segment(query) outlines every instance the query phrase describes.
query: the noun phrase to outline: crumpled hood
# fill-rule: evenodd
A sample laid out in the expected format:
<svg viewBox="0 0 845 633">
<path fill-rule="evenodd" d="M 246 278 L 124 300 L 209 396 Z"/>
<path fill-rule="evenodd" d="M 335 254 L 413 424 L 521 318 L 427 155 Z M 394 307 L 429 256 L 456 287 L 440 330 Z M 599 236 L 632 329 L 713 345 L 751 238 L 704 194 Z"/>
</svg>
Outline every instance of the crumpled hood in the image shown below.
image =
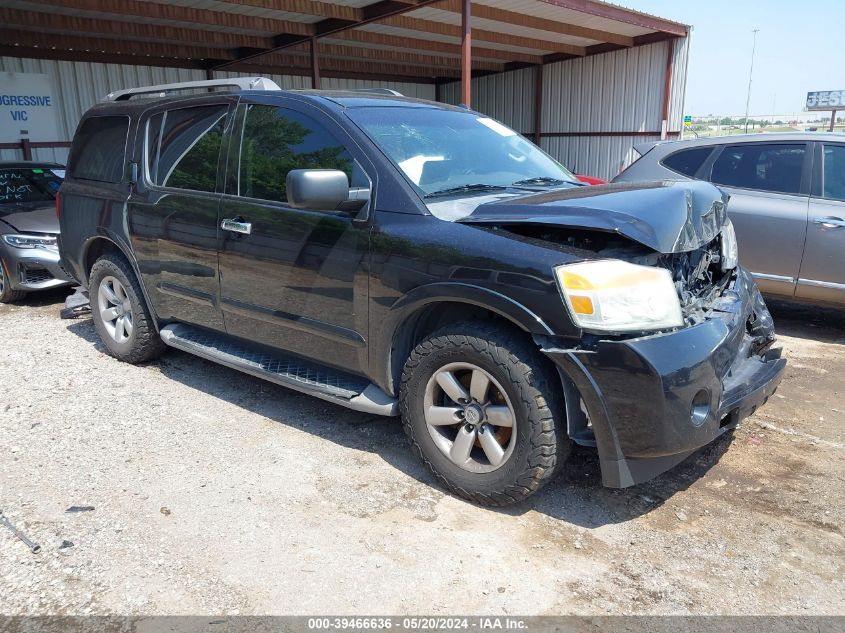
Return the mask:
<svg viewBox="0 0 845 633">
<path fill-rule="evenodd" d="M 8 224 L 15 230 L 22 233 L 46 233 L 59 234 L 59 223 L 56 215 L 55 202 L 40 202 L 28 204 L 8 204 L 0 205 L 0 220 Z"/>
<path fill-rule="evenodd" d="M 640 243 L 660 253 L 676 253 L 694 250 L 712 241 L 719 234 L 727 219 L 726 207 L 729 197 L 711 184 L 699 181 L 676 182 L 672 181 L 639 183 L 619 183 L 552 191 L 498 200 L 482 204 L 459 222 L 472 224 L 511 225 L 548 225 L 613 232 Z"/>
</svg>

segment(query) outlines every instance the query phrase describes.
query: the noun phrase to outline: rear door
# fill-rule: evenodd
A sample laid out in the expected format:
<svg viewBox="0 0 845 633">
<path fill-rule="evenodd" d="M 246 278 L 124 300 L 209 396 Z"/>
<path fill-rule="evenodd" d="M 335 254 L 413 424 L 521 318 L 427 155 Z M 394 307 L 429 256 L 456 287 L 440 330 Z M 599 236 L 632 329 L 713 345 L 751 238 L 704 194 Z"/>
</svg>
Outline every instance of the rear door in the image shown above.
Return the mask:
<svg viewBox="0 0 845 633">
<path fill-rule="evenodd" d="M 794 295 L 796 283 L 801 264 L 807 225 L 812 154 L 807 142 L 780 142 L 776 143 L 741 143 L 724 146 L 716 157 L 710 172 L 710 180 L 730 194 L 729 215 L 736 229 L 741 264 L 753 273 L 761 290 L 766 293 L 790 297 Z"/>
<path fill-rule="evenodd" d="M 813 300 L 845 304 L 845 143 L 825 143 L 816 143 L 816 160 L 814 164 L 813 191 L 810 199 L 809 218 L 805 250 L 796 293 L 797 297 Z"/>
<path fill-rule="evenodd" d="M 365 156 L 341 127 L 317 108 L 297 101 L 274 98 L 249 97 L 239 105 L 230 153 L 226 190 L 221 207 L 221 224 L 226 223 L 220 256 L 221 303 L 228 333 L 351 371 L 362 371 L 367 365 L 365 336 L 367 329 L 369 226 L 366 220 L 343 211 L 297 209 L 287 204 L 285 180 L 291 169 L 338 169 L 347 173 L 352 187 L 370 188 L 375 175 Z"/>
<path fill-rule="evenodd" d="M 148 117 L 142 131 L 145 135 L 143 180 L 130 198 L 130 233 L 139 268 L 159 318 L 164 321 L 181 321 L 217 330 L 225 330 L 219 305 L 218 258 L 221 236 L 218 226 L 218 215 L 223 183 L 223 169 L 218 166 L 225 155 L 223 148 L 233 104 L 222 100 L 183 107 L 174 107 L 158 111 Z"/>
</svg>

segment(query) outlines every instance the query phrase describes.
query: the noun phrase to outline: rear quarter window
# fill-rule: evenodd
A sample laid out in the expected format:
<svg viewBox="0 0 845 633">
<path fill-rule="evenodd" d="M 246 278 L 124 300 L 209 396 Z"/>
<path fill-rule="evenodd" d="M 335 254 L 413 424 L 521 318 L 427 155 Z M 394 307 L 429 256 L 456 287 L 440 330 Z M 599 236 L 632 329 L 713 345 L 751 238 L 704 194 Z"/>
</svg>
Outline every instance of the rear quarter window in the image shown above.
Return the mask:
<svg viewBox="0 0 845 633">
<path fill-rule="evenodd" d="M 127 140 L 130 120 L 128 116 L 96 116 L 86 119 L 80 126 L 73 141 L 68 168 L 69 177 L 111 183 L 118 183 L 123 181 Z"/>
<path fill-rule="evenodd" d="M 689 177 L 695 177 L 695 175 L 713 151 L 713 147 L 701 147 L 686 149 L 675 152 L 664 158 L 661 162 L 664 166 L 673 171 Z"/>
</svg>

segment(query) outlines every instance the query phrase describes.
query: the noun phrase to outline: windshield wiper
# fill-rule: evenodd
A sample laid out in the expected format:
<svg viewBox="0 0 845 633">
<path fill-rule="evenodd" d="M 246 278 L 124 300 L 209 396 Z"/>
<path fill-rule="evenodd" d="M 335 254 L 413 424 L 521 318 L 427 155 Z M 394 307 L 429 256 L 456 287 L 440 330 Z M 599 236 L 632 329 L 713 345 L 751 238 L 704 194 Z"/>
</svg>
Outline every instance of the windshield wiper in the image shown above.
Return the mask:
<svg viewBox="0 0 845 633">
<path fill-rule="evenodd" d="M 454 194 L 490 191 L 499 191 L 509 189 L 505 186 L 480 183 L 475 184 L 468 184 L 456 187 L 448 188 L 432 192 L 425 195 L 424 197 L 428 198 L 451 195 Z"/>
<path fill-rule="evenodd" d="M 551 186 L 561 184 L 576 184 L 565 180 L 548 177 L 534 177 L 516 181 L 512 183 L 515 186 Z"/>
</svg>

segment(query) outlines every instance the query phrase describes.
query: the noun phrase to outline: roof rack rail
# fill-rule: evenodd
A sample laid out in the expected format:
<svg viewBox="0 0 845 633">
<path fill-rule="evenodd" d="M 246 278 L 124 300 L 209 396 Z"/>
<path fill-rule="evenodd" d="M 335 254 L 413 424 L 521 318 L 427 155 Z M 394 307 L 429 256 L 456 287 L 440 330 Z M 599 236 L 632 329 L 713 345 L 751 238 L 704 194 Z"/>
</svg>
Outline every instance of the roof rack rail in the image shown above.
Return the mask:
<svg viewBox="0 0 845 633">
<path fill-rule="evenodd" d="M 234 77 L 236 78 L 209 80 L 193 81 L 157 85 L 126 89 L 112 92 L 105 96 L 103 101 L 118 101 L 127 100 L 134 96 L 161 93 L 161 97 L 167 92 L 218 87 L 234 87 L 240 90 L 271 90 L 276 91 L 281 89 L 274 81 L 263 77 Z"/>
<path fill-rule="evenodd" d="M 403 94 L 395 90 L 387 88 L 361 88 L 359 89 L 352 89 L 351 92 L 361 92 L 377 94 L 381 94 L 395 96 L 404 96 Z"/>
</svg>

